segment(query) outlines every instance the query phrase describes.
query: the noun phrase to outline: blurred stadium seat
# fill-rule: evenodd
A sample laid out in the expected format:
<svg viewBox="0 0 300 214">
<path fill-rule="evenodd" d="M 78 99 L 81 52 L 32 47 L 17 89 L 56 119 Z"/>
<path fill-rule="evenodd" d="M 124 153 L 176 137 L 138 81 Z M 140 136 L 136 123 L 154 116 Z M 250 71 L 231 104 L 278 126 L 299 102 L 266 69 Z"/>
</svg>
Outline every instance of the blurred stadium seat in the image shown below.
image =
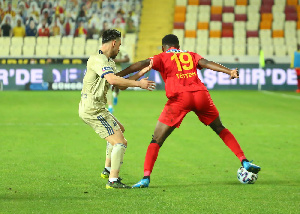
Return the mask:
<svg viewBox="0 0 300 214">
<path fill-rule="evenodd" d="M 104 1 L 85 1 L 81 0 L 71 1 L 67 1 L 63 0 L 58 2 L 48 1 L 51 3 L 45 4 L 45 1 L 28 1 L 25 5 L 25 11 L 21 11 L 19 6 L 25 1 L 13 1 L 12 6 L 12 10 L 15 15 L 7 14 L 8 3 L 12 1 L 1 1 L 0 20 L 0 25 L 6 24 L 4 18 L 8 17 L 8 23 L 12 29 L 16 26 L 17 20 L 21 20 L 21 27 L 25 30 L 26 34 L 25 38 L 16 36 L 14 34 L 3 37 L 0 34 L 1 59 L 12 58 L 32 57 L 37 59 L 46 57 L 62 59 L 65 57 L 80 57 L 87 58 L 90 54 L 95 52 L 99 47 L 100 42 L 98 40 L 102 33 L 104 27 L 109 28 L 118 28 L 122 33 L 125 39 L 123 44 L 130 51 L 130 55 L 134 58 L 137 38 L 136 36 L 139 29 L 139 21 L 141 9 L 141 1 L 137 0 L 131 0 L 125 1 L 117 0 L 112 2 Z M 178 11 L 183 11 L 184 20 L 187 6 L 187 0 L 177 0 L 178 7 Z M 190 5 L 195 4 L 195 9 L 190 10 L 195 13 L 189 17 L 190 21 L 194 16 L 197 21 L 198 0 L 190 0 Z M 36 13 L 31 13 L 32 5 L 36 7 Z M 42 20 L 46 20 L 46 26 L 42 27 Z M 121 22 L 120 26 L 116 26 L 116 19 Z M 82 10 L 81 4 L 85 4 L 85 11 Z M 43 11 L 47 9 L 48 19 Z M 33 19 L 33 28 L 29 25 Z M 197 24 L 195 20 L 194 30 L 196 30 Z M 86 40 L 95 40 L 92 42 L 86 42 Z M 108 26 L 103 26 L 106 21 Z M 118 11 L 121 15 L 121 17 L 117 15 Z M 129 26 L 131 22 L 134 26 Z M 80 12 L 84 12 L 80 16 Z M 96 29 L 92 29 L 94 25 Z"/>
<path fill-rule="evenodd" d="M 187 7 L 184 21 L 185 23 L 180 31 L 175 30 L 172 32 L 182 39 L 182 37 L 189 38 L 195 36 L 195 21 L 197 22 L 196 45 L 196 51 L 202 51 L 206 54 L 213 55 L 222 55 L 226 56 L 235 55 L 243 55 L 258 56 L 260 50 L 264 50 L 266 56 L 285 56 L 290 55 L 293 51 L 297 50 L 300 44 L 300 1 L 294 0 L 228 0 L 224 1 L 220 0 L 200 0 L 198 4 L 198 10 L 197 17 L 195 14 L 197 11 L 195 7 L 198 1 L 176 1 L 177 6 L 181 5 Z M 184 44 L 185 49 L 187 47 L 192 45 Z"/>
<path fill-rule="evenodd" d="M 122 44 L 129 53 L 132 63 L 137 53 L 142 56 L 147 56 L 160 51 L 159 45 L 154 45 L 150 40 L 157 44 L 157 40 L 161 38 L 163 32 L 173 33 L 177 35 L 182 44 L 182 47 L 188 50 L 203 51 L 199 54 L 217 55 L 226 56 L 243 55 L 258 56 L 260 50 L 264 50 L 266 56 L 287 56 L 300 47 L 300 0 L 184 0 L 166 1 L 160 2 L 161 6 L 158 9 L 153 1 L 146 0 L 142 1 L 143 7 L 140 6 L 141 1 L 132 0 L 128 0 L 126 5 L 120 7 L 123 13 L 125 23 L 123 23 L 121 30 L 125 30 L 124 26 L 127 24 L 127 19 L 135 16 L 136 32 L 130 33 L 124 33 Z M 43 37 L 39 36 L 14 37 L 0 37 L 1 58 L 10 57 L 56 57 L 60 58 L 69 57 L 81 57 L 86 58 L 97 51 L 101 43 L 102 19 L 99 23 L 94 19 L 92 6 L 86 12 L 86 28 L 90 27 L 91 23 L 95 22 L 97 26 L 101 26 L 98 30 L 97 36 L 93 37 L 86 35 L 75 37 L 75 30 L 79 22 L 75 21 L 70 25 L 70 33 L 68 34 L 64 28 L 58 35 L 54 35 L 53 30 L 51 30 L 51 35 Z M 166 3 L 170 2 L 175 12 L 168 15 L 169 19 L 159 17 L 157 12 L 163 10 L 163 6 L 168 4 Z M 158 21 L 164 24 L 171 22 L 171 28 L 164 31 L 159 27 L 151 30 L 148 29 L 150 24 Z M 97 4 L 99 12 L 103 12 L 110 3 Z M 146 44 L 148 55 L 142 49 L 138 51 L 137 44 Z M 147 8 L 147 5 L 154 5 L 155 11 L 144 11 L 141 13 L 142 8 Z M 113 20 L 115 14 L 111 13 L 112 17 L 109 21 L 109 27 L 114 28 Z M 121 0 L 116 0 L 113 7 L 119 4 L 123 4 Z M 152 20 L 143 19 L 148 14 Z M 72 19 L 77 20 L 77 11 Z M 70 10 L 69 5 L 67 4 L 65 10 Z M 132 11 L 131 10 L 132 5 L 137 8 Z M 66 26 L 66 19 L 65 22 L 59 26 Z M 37 19 L 40 25 L 42 18 Z M 52 29 L 53 23 L 48 26 Z M 64 12 L 62 17 L 66 18 Z M 130 10 L 133 14 L 129 15 Z"/>
</svg>

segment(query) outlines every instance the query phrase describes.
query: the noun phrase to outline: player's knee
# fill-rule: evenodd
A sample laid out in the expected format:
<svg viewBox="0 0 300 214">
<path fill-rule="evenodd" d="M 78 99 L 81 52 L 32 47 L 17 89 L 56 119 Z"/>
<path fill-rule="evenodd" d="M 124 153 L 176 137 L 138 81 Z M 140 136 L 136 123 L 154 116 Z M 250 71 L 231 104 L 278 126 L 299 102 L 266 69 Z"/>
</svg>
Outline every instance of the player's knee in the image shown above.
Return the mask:
<svg viewBox="0 0 300 214">
<path fill-rule="evenodd" d="M 163 145 L 163 141 L 160 141 L 162 140 L 152 138 L 151 142 L 149 143 L 155 143 L 159 145 L 161 147 Z"/>
<path fill-rule="evenodd" d="M 124 138 L 122 142 L 122 144 L 124 144 L 127 148 L 127 140 Z"/>
<path fill-rule="evenodd" d="M 213 129 L 216 133 L 216 134 L 220 135 L 218 134 L 222 133 L 220 132 L 226 128 L 222 125 L 220 126 L 219 126 L 214 129 Z"/>
<path fill-rule="evenodd" d="M 217 123 L 214 122 L 209 125 L 213 130 L 215 132 L 217 133 L 215 134 L 218 134 L 225 128 L 221 122 Z"/>
</svg>

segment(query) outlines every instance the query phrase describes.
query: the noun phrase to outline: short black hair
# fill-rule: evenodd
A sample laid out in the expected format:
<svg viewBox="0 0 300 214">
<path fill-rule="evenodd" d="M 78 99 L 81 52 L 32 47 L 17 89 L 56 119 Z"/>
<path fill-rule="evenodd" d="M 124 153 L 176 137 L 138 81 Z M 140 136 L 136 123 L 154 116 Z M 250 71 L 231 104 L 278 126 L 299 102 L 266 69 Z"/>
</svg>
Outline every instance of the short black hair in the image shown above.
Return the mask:
<svg viewBox="0 0 300 214">
<path fill-rule="evenodd" d="M 177 36 L 173 34 L 169 34 L 165 36 L 162 40 L 162 45 L 165 46 L 163 45 L 174 46 L 179 47 L 179 40 Z"/>
<path fill-rule="evenodd" d="M 115 29 L 107 29 L 109 30 L 105 30 L 102 35 L 102 42 L 103 44 L 113 40 L 116 40 L 117 38 L 121 38 L 121 32 Z"/>
</svg>

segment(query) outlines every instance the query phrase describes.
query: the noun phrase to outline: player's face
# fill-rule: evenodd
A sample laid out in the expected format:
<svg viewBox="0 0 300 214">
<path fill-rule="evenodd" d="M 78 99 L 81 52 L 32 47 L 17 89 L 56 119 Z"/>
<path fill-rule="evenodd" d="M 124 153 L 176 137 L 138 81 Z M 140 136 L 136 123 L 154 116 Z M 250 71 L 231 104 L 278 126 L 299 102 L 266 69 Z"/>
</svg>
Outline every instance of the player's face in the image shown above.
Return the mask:
<svg viewBox="0 0 300 214">
<path fill-rule="evenodd" d="M 121 39 L 116 39 L 118 40 L 113 41 L 113 49 L 111 58 L 113 59 L 116 58 L 117 54 L 118 56 L 120 46 L 121 44 Z"/>
</svg>

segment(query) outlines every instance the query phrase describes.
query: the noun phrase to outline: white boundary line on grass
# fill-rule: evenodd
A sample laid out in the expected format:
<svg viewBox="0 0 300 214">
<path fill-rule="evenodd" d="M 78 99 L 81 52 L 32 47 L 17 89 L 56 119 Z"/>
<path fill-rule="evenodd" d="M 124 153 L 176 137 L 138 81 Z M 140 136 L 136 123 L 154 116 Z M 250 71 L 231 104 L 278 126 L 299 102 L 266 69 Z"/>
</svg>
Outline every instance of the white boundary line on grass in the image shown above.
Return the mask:
<svg viewBox="0 0 300 214">
<path fill-rule="evenodd" d="M 273 95 L 279 96 L 287 98 L 291 98 L 300 100 L 300 96 L 290 95 L 285 94 L 281 93 L 277 93 L 269 91 L 263 90 L 260 91 L 263 93 Z"/>
</svg>

